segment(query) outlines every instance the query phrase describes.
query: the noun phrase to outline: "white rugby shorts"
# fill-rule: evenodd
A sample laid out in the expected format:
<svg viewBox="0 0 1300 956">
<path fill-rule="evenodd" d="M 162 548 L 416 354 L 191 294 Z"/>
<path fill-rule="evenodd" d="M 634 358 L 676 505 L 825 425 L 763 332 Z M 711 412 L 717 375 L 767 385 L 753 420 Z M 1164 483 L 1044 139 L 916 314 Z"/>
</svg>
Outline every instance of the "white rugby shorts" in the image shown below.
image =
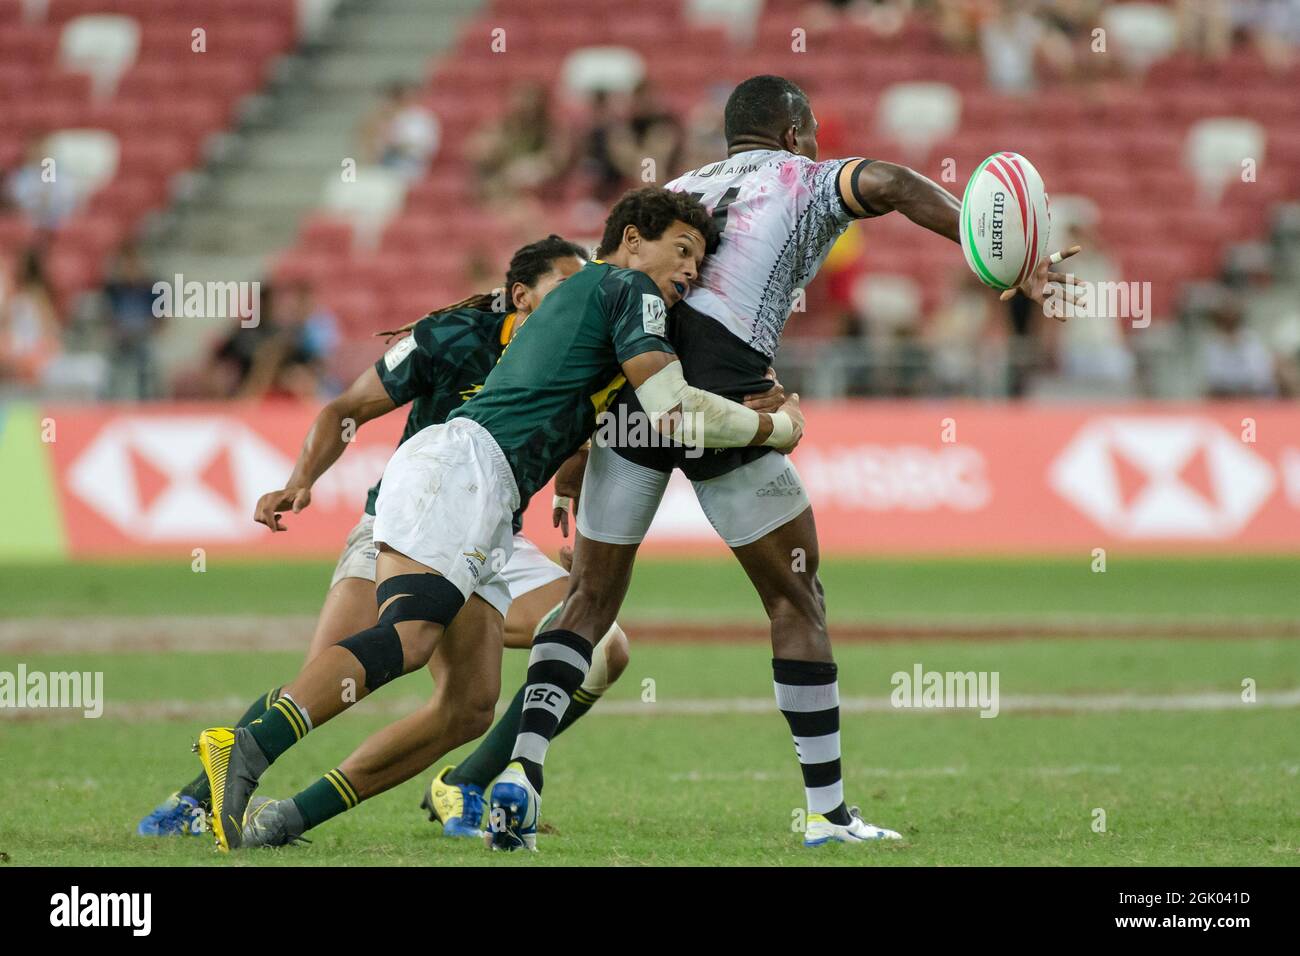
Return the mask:
<svg viewBox="0 0 1300 956">
<path fill-rule="evenodd" d="M 797 471 L 789 456 L 771 452 L 714 479 L 691 482 L 701 508 L 717 533 L 728 546 L 735 548 L 752 543 L 801 514 L 811 504 Z M 639 544 L 649 529 L 671 475 L 628 461 L 611 448 L 593 441 L 586 466 L 576 524 L 583 537 L 612 544 Z"/>
</svg>

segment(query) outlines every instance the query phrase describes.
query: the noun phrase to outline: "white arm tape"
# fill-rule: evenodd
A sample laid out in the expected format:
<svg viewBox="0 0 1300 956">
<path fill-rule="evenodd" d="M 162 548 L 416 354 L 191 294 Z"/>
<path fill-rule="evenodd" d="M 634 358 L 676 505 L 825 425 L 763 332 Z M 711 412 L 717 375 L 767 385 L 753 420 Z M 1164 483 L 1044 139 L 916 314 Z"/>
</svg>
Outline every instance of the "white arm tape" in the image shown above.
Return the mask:
<svg viewBox="0 0 1300 956">
<path fill-rule="evenodd" d="M 636 390 L 638 400 L 657 429 L 662 416 L 681 405 L 683 426 L 674 437 L 693 447 L 741 447 L 749 445 L 758 431 L 760 420 L 759 413 L 740 404 L 691 386 L 685 382 L 680 361 L 674 361 L 650 377 Z"/>
</svg>

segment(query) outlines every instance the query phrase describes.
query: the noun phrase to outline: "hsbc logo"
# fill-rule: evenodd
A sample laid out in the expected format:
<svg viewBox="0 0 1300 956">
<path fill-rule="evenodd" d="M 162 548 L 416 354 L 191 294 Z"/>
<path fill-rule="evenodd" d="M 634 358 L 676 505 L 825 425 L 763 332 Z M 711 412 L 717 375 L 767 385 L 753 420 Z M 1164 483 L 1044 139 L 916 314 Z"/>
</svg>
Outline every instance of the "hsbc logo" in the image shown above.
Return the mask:
<svg viewBox="0 0 1300 956">
<path fill-rule="evenodd" d="M 67 479 L 70 492 L 129 537 L 150 542 L 189 541 L 199 534 L 209 541 L 236 541 L 252 537 L 260 529 L 249 519 L 259 493 L 278 486 L 293 463 L 244 424 L 226 416 L 122 415 L 106 425 L 70 466 Z"/>
<path fill-rule="evenodd" d="M 1189 416 L 1116 416 L 1093 419 L 1084 426 L 1049 467 L 1048 479 L 1052 489 L 1104 530 L 1127 539 L 1222 539 L 1240 532 L 1274 492 L 1276 477 L 1269 463 L 1216 421 Z"/>
</svg>

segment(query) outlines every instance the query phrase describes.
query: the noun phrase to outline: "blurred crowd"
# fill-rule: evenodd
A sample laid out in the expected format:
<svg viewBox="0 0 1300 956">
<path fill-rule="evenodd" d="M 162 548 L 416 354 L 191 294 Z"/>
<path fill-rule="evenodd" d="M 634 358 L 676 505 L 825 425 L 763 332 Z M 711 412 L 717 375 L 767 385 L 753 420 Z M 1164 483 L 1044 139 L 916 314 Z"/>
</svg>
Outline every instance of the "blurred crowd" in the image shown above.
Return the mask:
<svg viewBox="0 0 1300 956">
<path fill-rule="evenodd" d="M 825 353 L 799 347 L 800 332 L 814 328 L 842 368 L 836 391 L 853 395 L 975 394 L 1021 396 L 1038 394 L 1043 380 L 1073 382 L 1097 395 L 1171 394 L 1157 378 L 1169 355 L 1182 356 L 1182 371 L 1205 396 L 1300 395 L 1300 314 L 1271 317 L 1267 335 L 1253 319 L 1254 303 L 1269 300 L 1271 273 L 1238 276 L 1170 334 L 1137 338 L 1123 322 L 1083 319 L 1057 324 L 1019 300 L 1003 305 L 956 261 L 961 276 L 943 302 L 922 309 L 915 292 L 862 281 L 869 248 L 850 230 L 809 292 L 810 316 L 792 319 L 787 360 L 813 375 Z M 69 303 L 58 300 L 48 280 L 48 242 L 84 200 L 70 176 L 45 177 L 39 140 L 31 142 L 16 167 L 0 172 L 0 211 L 19 211 L 36 229 L 30 246 L 0 258 L 0 393 L 119 399 L 324 397 L 341 387 L 331 372 L 341 340 L 338 321 L 306 282 L 261 287 L 261 324 L 254 330 L 232 328 L 199 362 L 162 375 L 158 343 L 171 319 L 155 315 L 154 275 L 140 248 L 128 241 L 113 255 L 100 288 Z M 577 110 L 555 103 L 548 86 L 523 81 L 512 86 L 505 114 L 471 134 L 465 144 L 476 202 L 527 235 L 558 199 L 572 211 L 567 222 L 584 235 L 596 234 L 607 207 L 625 189 L 706 164 L 726 154 L 721 122 L 727 87 L 706 90 L 685 115 L 669 109 L 648 80 L 626 92 L 595 90 Z M 835 31 L 846 19 L 889 38 L 923 18 L 952 50 L 980 55 L 991 90 L 1028 94 L 1047 80 L 1089 83 L 1113 60 L 1086 55 L 1111 0 L 813 0 L 803 12 L 810 33 Z M 1177 46 L 1211 61 L 1247 45 L 1277 70 L 1291 67 L 1300 41 L 1300 0 L 1174 0 Z M 357 132 L 360 158 L 417 181 L 438 155 L 444 131 L 416 84 L 391 85 Z M 1121 274 L 1092 223 L 1081 222 L 1061 245 L 1077 240 L 1088 251 L 1071 263 L 1079 277 L 1102 283 Z M 852 146 L 833 113 L 821 117 L 823 154 L 839 155 Z M 491 263 L 471 263 L 476 280 L 496 276 Z M 1142 351 L 1157 342 L 1165 359 Z"/>
<path fill-rule="evenodd" d="M 100 288 L 84 295 L 62 310 L 45 272 L 43 248 L 37 243 L 18 255 L 0 256 L 0 396 L 37 395 L 84 400 L 145 400 L 168 397 L 191 399 L 291 399 L 312 401 L 336 393 L 340 384 L 330 375 L 330 361 L 341 343 L 337 317 L 318 304 L 309 283 L 293 283 L 280 288 L 260 283 L 259 323 L 250 329 L 228 320 L 219 320 L 228 328 L 199 363 L 163 374 L 157 347 L 167 323 L 194 321 L 160 316 L 155 277 L 137 245 L 128 242 L 119 249 Z"/>
</svg>

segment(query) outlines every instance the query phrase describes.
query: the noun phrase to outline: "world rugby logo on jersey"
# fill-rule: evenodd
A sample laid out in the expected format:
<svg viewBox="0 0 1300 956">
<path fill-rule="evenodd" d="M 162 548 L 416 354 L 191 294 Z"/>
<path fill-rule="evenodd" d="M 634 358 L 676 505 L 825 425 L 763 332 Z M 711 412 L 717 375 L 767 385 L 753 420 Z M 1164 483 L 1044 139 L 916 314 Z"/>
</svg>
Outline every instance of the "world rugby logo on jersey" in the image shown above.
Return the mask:
<svg viewBox="0 0 1300 956">
<path fill-rule="evenodd" d="M 660 296 L 653 294 L 642 294 L 643 329 L 648 334 L 666 338 L 666 320 L 667 316 L 665 303 Z"/>
</svg>

